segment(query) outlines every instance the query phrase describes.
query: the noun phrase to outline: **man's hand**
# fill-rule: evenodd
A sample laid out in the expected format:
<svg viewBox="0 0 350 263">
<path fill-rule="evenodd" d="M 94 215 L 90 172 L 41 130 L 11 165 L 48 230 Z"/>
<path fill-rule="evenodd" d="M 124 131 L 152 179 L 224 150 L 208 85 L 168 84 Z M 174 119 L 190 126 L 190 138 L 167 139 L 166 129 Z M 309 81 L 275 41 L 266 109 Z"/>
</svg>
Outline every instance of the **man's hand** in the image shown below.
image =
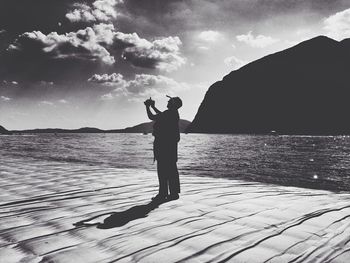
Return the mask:
<svg viewBox="0 0 350 263">
<path fill-rule="evenodd" d="M 144 100 L 144 104 L 148 107 L 152 106 L 153 108 L 155 105 L 155 101 L 151 99 L 151 97 L 145 101 Z"/>
<path fill-rule="evenodd" d="M 153 109 L 155 106 L 155 101 L 150 98 L 150 105 Z"/>
<path fill-rule="evenodd" d="M 150 99 L 146 99 L 148 100 L 144 101 L 144 104 L 148 107 L 152 106 L 151 105 L 151 100 Z"/>
<path fill-rule="evenodd" d="M 156 116 L 157 115 L 154 115 L 151 111 L 150 107 L 152 106 L 153 109 L 157 112 L 155 109 L 155 101 L 151 99 L 151 97 L 145 101 L 144 102 L 144 103 L 146 106 L 147 115 L 151 121 L 155 120 Z"/>
</svg>

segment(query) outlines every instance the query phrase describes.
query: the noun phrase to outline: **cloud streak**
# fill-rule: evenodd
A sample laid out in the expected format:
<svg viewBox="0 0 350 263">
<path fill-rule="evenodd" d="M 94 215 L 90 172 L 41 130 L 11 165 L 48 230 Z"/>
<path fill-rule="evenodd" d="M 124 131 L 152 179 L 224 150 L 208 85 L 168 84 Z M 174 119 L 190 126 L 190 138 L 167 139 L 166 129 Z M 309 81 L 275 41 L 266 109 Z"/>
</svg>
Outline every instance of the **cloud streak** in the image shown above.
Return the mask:
<svg viewBox="0 0 350 263">
<path fill-rule="evenodd" d="M 44 100 L 45 101 L 40 101 L 38 105 L 41 106 L 55 106 L 55 104 L 53 102 Z"/>
<path fill-rule="evenodd" d="M 0 99 L 5 102 L 7 102 L 13 99 L 10 98 L 5 96 L 1 96 Z"/>
<path fill-rule="evenodd" d="M 269 36 L 261 35 L 254 36 L 250 30 L 247 34 L 237 35 L 236 38 L 237 40 L 246 44 L 254 48 L 264 48 L 268 46 L 272 45 L 280 41 L 278 40 L 280 39 L 275 39 Z"/>
</svg>

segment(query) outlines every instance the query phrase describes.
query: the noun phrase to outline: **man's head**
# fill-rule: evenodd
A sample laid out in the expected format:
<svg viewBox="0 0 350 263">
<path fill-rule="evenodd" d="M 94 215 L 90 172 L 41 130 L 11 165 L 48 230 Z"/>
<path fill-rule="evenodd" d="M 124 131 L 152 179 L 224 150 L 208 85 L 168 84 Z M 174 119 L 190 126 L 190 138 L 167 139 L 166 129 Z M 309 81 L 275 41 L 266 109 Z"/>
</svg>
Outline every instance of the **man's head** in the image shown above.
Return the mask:
<svg viewBox="0 0 350 263">
<path fill-rule="evenodd" d="M 168 102 L 167 107 L 169 109 L 176 109 L 176 110 L 180 108 L 182 105 L 182 100 L 178 97 L 171 97 L 167 95 L 168 98 L 170 98 Z"/>
</svg>

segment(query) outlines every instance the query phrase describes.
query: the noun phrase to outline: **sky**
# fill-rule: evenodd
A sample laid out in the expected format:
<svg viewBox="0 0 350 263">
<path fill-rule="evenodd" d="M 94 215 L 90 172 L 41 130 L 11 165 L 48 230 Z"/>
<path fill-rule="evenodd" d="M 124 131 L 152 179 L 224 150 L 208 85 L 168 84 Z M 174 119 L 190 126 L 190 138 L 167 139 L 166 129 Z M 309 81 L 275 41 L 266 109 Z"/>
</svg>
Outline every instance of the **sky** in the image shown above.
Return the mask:
<svg viewBox="0 0 350 263">
<path fill-rule="evenodd" d="M 167 95 L 182 97 L 183 106 L 180 110 L 181 118 L 192 121 L 207 90 L 213 83 L 220 80 L 230 72 L 266 55 L 288 48 L 300 42 L 319 35 L 325 35 L 339 41 L 350 36 L 350 0 L 202 0 L 58 0 L 0 0 L 0 125 L 12 130 L 21 129 L 57 127 L 64 128 L 96 127 L 104 129 L 124 128 L 148 121 L 142 101 L 152 96 L 160 110 L 166 109 Z"/>
</svg>

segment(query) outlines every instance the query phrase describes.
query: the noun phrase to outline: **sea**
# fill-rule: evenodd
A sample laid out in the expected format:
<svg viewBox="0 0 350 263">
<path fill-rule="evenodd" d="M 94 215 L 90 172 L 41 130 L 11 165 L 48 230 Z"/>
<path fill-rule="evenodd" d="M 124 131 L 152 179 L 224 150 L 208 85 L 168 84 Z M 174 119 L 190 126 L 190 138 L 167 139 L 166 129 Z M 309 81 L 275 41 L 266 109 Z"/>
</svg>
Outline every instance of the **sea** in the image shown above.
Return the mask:
<svg viewBox="0 0 350 263">
<path fill-rule="evenodd" d="M 178 165 L 180 176 L 218 177 L 271 184 L 338 191 L 350 191 L 350 136 L 291 136 L 267 135 L 263 136 L 251 135 L 182 134 L 179 146 L 179 156 Z M 156 166 L 153 160 L 153 135 L 135 134 L 36 134 L 32 135 L 22 135 L 0 136 L 0 163 L 10 158 L 17 161 L 19 167 L 22 161 L 60 162 L 66 164 L 79 163 L 91 166 L 148 170 L 156 172 Z"/>
</svg>

